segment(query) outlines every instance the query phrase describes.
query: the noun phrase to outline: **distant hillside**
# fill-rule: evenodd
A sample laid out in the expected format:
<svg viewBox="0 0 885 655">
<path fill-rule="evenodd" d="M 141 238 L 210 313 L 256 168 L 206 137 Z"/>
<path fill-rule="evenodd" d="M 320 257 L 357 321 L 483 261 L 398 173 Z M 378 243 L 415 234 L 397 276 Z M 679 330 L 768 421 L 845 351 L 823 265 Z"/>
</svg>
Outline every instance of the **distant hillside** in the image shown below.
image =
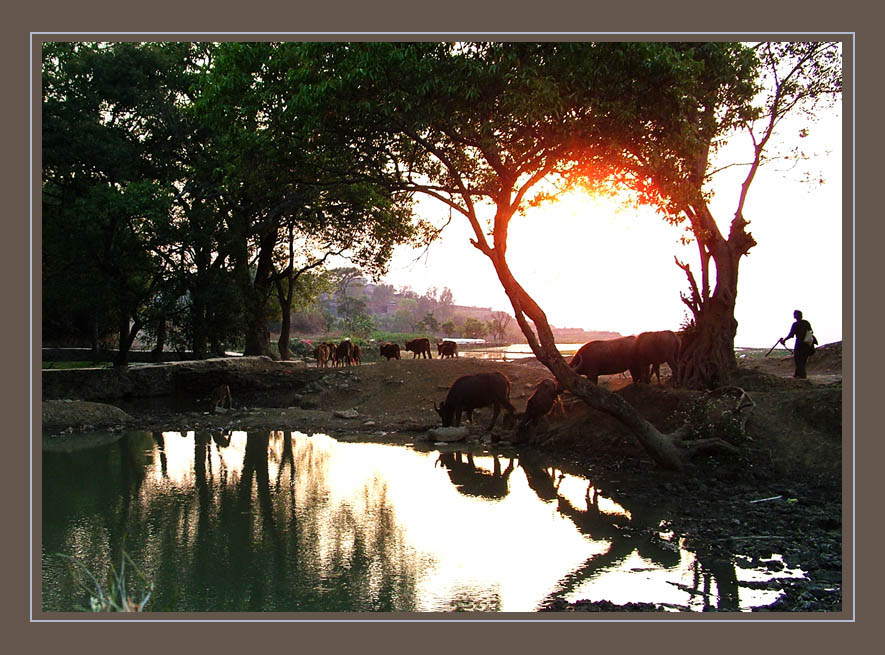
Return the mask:
<svg viewBox="0 0 885 655">
<path fill-rule="evenodd" d="M 595 340 L 605 340 L 617 338 L 623 336 L 619 332 L 609 331 L 586 330 L 582 328 L 563 328 L 551 327 L 555 338 L 558 343 L 584 343 Z"/>
</svg>

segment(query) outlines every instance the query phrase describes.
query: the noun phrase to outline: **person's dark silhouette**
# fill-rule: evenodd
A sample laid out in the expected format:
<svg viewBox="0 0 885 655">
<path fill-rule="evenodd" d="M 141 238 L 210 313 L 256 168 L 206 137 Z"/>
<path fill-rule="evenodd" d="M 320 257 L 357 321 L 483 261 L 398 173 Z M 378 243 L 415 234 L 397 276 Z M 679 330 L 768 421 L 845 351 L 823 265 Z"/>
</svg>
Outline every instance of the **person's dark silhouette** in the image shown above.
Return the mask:
<svg viewBox="0 0 885 655">
<path fill-rule="evenodd" d="M 803 379 L 807 379 L 806 367 L 807 361 L 814 351 L 814 345 L 818 342 L 812 331 L 812 344 L 806 343 L 805 339 L 808 332 L 812 330 L 810 323 L 804 319 L 801 310 L 795 310 L 793 315 L 796 320 L 792 325 L 789 334 L 785 337 L 781 339 L 782 343 L 791 338 L 795 337 L 795 343 L 793 351 L 795 370 L 793 377 Z"/>
</svg>

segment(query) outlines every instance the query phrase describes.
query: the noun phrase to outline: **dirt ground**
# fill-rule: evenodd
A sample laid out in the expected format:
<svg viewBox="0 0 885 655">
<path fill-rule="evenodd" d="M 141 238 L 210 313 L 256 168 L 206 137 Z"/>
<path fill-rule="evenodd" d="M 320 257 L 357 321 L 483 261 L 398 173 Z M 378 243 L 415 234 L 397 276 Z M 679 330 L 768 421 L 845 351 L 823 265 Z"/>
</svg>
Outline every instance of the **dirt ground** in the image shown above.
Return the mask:
<svg viewBox="0 0 885 655">
<path fill-rule="evenodd" d="M 624 502 L 652 504 L 664 498 L 679 509 L 669 528 L 690 548 L 706 558 L 731 558 L 736 551 L 756 562 L 781 554 L 785 565 L 806 571 L 804 581 L 785 583 L 783 597 L 768 611 L 842 612 L 842 461 L 843 432 L 841 342 L 819 348 L 808 364 L 809 380 L 792 379 L 792 358 L 781 349 L 766 358 L 755 352 L 739 358 L 738 385 L 749 398 L 744 430 L 723 436 L 739 447 L 739 453 L 698 456 L 684 472 L 667 472 L 656 466 L 631 434 L 614 419 L 590 409 L 568 393 L 564 399 L 565 416 L 553 412 L 519 441 L 501 416 L 493 434 L 500 440 L 492 445 L 484 430 L 491 416 L 489 410 L 479 410 L 465 447 L 497 450 L 503 453 L 537 451 L 562 470 L 590 477 L 601 494 Z M 450 384 L 462 374 L 499 370 L 511 380 L 511 401 L 520 413 L 537 382 L 552 375 L 534 359 L 499 362 L 462 356 L 456 359 L 415 359 L 407 358 L 336 369 L 317 369 L 310 364 L 300 367 L 290 386 L 273 391 L 250 392 L 248 376 L 232 379 L 233 409 L 213 415 L 200 405 L 193 411 L 172 411 L 115 403 L 128 412 L 127 429 L 165 430 L 202 429 L 296 429 L 303 432 L 325 432 L 340 439 L 411 443 L 427 439 L 427 431 L 441 424 L 433 405 L 442 401 Z M 634 385 L 626 376 L 603 376 L 599 383 L 619 393 L 663 432 L 677 428 L 694 409 L 705 407 L 714 413 L 729 405 L 703 404 L 708 396 L 655 383 Z M 557 611 L 653 611 L 657 608 L 582 602 L 549 607 Z M 58 445 L 76 438 L 75 431 L 58 430 L 63 436 L 44 437 L 44 443 Z"/>
</svg>

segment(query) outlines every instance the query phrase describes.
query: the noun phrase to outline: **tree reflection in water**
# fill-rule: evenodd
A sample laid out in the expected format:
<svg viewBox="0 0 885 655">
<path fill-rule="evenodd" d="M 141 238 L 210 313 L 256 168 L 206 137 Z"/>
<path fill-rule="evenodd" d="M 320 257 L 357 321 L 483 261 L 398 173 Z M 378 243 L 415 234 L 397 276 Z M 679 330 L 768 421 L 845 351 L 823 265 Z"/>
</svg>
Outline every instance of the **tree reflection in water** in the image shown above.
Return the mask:
<svg viewBox="0 0 885 655">
<path fill-rule="evenodd" d="M 689 563 L 676 547 L 658 538 L 664 509 L 639 507 L 623 494 L 614 498 L 625 512 L 606 511 L 603 493 L 590 482 L 568 475 L 525 453 L 515 457 L 455 451 L 421 453 L 391 446 L 340 444 L 328 437 L 290 432 L 198 432 L 190 433 L 129 433 L 115 444 L 74 455 L 44 453 L 43 552 L 74 554 L 100 578 L 124 547 L 155 584 L 156 610 L 181 611 L 409 611 L 428 608 L 428 594 L 433 595 L 432 609 L 494 611 L 515 605 L 508 575 L 526 557 L 544 557 L 545 552 L 520 552 L 519 529 L 509 533 L 518 539 L 495 543 L 508 529 L 509 516 L 555 520 L 561 535 L 575 543 L 566 563 L 547 567 L 531 588 L 516 593 L 526 611 L 579 592 L 636 554 L 655 567 L 683 572 L 676 585 L 689 600 L 673 609 L 739 609 L 739 586 L 733 561 L 700 554 Z M 81 603 L 76 571 L 63 571 L 44 556 L 44 608 L 66 611 Z M 481 561 L 476 545 L 486 554 L 509 550 L 516 556 L 513 565 L 496 561 L 494 574 L 481 564 L 477 578 L 447 578 Z M 440 508 L 423 502 L 452 502 L 463 511 L 435 530 Z M 358 455 L 370 448 L 385 449 L 378 457 L 391 475 L 377 473 Z M 449 554 L 446 547 L 467 557 L 439 565 Z M 443 572 L 432 581 L 440 587 L 425 586 L 434 569 Z M 524 503 L 535 498 L 542 503 L 529 511 Z M 591 557 L 580 535 L 593 544 Z M 483 538 L 474 534 L 496 524 Z M 408 471 L 394 469 L 401 460 Z"/>
</svg>

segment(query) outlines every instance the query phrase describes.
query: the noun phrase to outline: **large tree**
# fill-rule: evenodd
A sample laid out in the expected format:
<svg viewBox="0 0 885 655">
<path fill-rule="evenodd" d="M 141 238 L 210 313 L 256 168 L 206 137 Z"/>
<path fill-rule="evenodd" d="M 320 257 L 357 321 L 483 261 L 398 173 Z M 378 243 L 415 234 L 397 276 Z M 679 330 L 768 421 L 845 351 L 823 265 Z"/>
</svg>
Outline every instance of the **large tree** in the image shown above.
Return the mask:
<svg viewBox="0 0 885 655">
<path fill-rule="evenodd" d="M 204 198 L 212 203 L 225 223 L 226 237 L 220 248 L 230 256 L 245 310 L 245 353 L 269 355 L 268 301 L 275 288 L 286 305 L 286 290 L 276 282 L 293 281 L 294 272 L 309 266 L 331 252 L 339 252 L 369 272 L 384 271 L 395 244 L 411 239 L 415 233 L 407 197 L 356 175 L 367 166 L 355 151 L 345 146 L 339 133 L 322 127 L 326 109 L 322 104 L 299 102 L 303 87 L 314 82 L 312 63 L 304 59 L 300 44 L 256 43 L 226 43 L 217 45 L 211 66 L 207 70 L 194 106 L 214 152 L 212 185 L 201 190 Z M 295 243 L 307 244 L 296 254 Z M 297 254 L 304 263 L 300 267 L 294 263 Z"/>
<path fill-rule="evenodd" d="M 841 94 L 841 44 L 822 42 L 767 42 L 748 47 L 727 47 L 714 43 L 689 43 L 677 45 L 680 55 L 704 64 L 697 76 L 699 87 L 696 106 L 687 118 L 682 139 L 660 139 L 661 133 L 633 134 L 622 143 L 617 163 L 621 173 L 610 180 L 619 188 L 626 185 L 638 193 L 641 199 L 658 207 L 670 222 L 686 224 L 691 238 L 698 246 L 699 261 L 695 271 L 687 262 L 675 262 L 687 274 L 688 290 L 681 298 L 692 314 L 683 338 L 683 351 L 679 369 L 679 384 L 694 388 L 714 388 L 728 383 L 737 366 L 734 354 L 739 264 L 756 244 L 744 212 L 748 195 L 760 167 L 770 161 L 801 155 L 773 145 L 772 138 L 788 117 L 800 119 L 796 132 L 806 135 L 818 109 Z M 733 193 L 733 214 L 718 220 L 709 206 L 715 185 L 719 196 Z M 738 189 L 716 185 L 720 173 L 739 165 L 746 171 Z M 736 161 L 723 161 L 723 147 L 728 143 L 727 155 L 745 157 Z"/>
<path fill-rule="evenodd" d="M 43 93 L 42 110 L 44 326 L 70 315 L 88 315 L 97 336 L 99 324 L 116 323 L 119 346 L 118 365 L 126 365 L 129 346 L 170 279 L 167 262 L 161 257 L 172 195 L 178 138 L 175 120 L 182 71 L 189 53 L 186 44 L 152 44 L 46 43 L 43 48 Z"/>
<path fill-rule="evenodd" d="M 634 173 L 627 161 L 630 145 L 652 139 L 661 157 L 672 157 L 685 150 L 685 141 L 695 138 L 694 125 L 709 94 L 738 87 L 744 70 L 737 65 L 719 67 L 715 86 L 705 74 L 706 56 L 741 63 L 745 47 L 735 44 L 711 44 L 709 53 L 670 43 L 472 43 L 468 44 L 374 44 L 318 45 L 333 117 L 352 128 L 351 136 L 364 152 L 390 152 L 390 166 L 377 175 L 396 173 L 401 187 L 433 196 L 465 217 L 473 231 L 472 245 L 489 259 L 511 303 L 517 321 L 533 351 L 563 385 L 593 407 L 613 415 L 629 426 L 652 457 L 663 467 L 680 468 L 685 451 L 710 446 L 711 442 L 684 442 L 679 434 L 663 435 L 622 398 L 574 374 L 558 351 L 544 311 L 519 283 L 507 260 L 507 236 L 511 220 L 529 205 L 577 184 L 610 182 Z"/>
</svg>

